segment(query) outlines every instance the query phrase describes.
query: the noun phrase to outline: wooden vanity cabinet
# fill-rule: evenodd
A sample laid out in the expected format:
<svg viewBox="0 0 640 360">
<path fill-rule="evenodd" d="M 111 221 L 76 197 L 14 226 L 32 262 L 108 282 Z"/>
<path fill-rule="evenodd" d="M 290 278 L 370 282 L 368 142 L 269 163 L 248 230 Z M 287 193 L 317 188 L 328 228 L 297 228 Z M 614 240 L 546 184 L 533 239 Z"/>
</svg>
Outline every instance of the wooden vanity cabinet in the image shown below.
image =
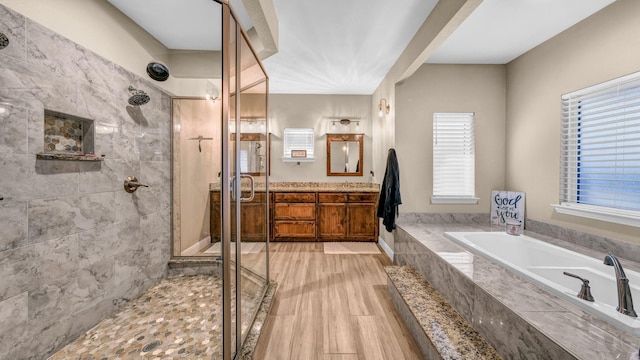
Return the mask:
<svg viewBox="0 0 640 360">
<path fill-rule="evenodd" d="M 273 196 L 273 241 L 280 241 L 295 240 L 300 241 L 316 241 L 316 192 L 275 192 Z"/>
<path fill-rule="evenodd" d="M 378 235 L 378 220 L 375 213 L 377 204 L 377 193 L 365 192 L 367 193 L 351 192 L 335 192 L 331 193 L 318 193 L 318 214 L 317 218 L 318 230 L 318 240 L 323 241 L 334 241 L 338 240 L 347 241 L 377 241 Z"/>
<path fill-rule="evenodd" d="M 267 223 L 265 219 L 266 205 L 266 194 L 263 192 L 255 192 L 253 200 L 248 202 L 243 202 L 241 206 L 240 215 L 242 220 L 241 225 L 242 241 L 253 242 L 264 242 L 266 238 Z M 220 241 L 221 229 L 221 213 L 220 192 L 210 191 L 211 217 L 211 234 L 213 242 Z M 232 230 L 231 236 L 234 240 L 236 236 L 236 225 L 235 216 L 231 216 L 231 224 Z M 231 202 L 231 213 L 235 215 L 235 203 Z M 248 194 L 243 194 L 243 196 L 248 196 Z"/>
</svg>

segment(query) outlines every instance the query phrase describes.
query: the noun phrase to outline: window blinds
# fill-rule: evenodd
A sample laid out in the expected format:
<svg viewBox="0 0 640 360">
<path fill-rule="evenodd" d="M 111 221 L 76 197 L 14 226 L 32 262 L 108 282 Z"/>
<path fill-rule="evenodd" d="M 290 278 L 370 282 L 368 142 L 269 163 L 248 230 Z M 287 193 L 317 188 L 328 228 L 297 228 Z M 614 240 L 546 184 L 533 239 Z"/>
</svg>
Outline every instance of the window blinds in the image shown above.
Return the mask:
<svg viewBox="0 0 640 360">
<path fill-rule="evenodd" d="M 560 199 L 561 203 L 582 204 L 625 210 L 640 211 L 640 72 L 562 96 L 562 146 Z"/>
<path fill-rule="evenodd" d="M 434 113 L 433 118 L 433 196 L 471 197 L 475 195 L 474 169 L 475 165 L 474 150 L 474 113 Z"/>
<path fill-rule="evenodd" d="M 284 151 L 283 158 L 288 159 L 292 159 L 291 152 L 293 150 L 306 150 L 306 159 L 315 159 L 314 150 L 314 132 L 312 128 L 284 128 Z"/>
</svg>

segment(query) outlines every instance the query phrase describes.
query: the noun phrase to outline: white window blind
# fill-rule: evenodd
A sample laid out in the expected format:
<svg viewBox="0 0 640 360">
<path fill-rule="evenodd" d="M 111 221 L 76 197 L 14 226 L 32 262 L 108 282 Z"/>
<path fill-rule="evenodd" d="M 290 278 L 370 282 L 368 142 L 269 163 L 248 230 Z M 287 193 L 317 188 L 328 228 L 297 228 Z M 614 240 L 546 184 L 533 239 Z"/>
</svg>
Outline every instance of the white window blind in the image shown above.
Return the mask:
<svg viewBox="0 0 640 360">
<path fill-rule="evenodd" d="M 434 113 L 433 118 L 433 192 L 432 203 L 438 203 L 438 197 L 453 198 L 475 198 L 475 167 L 474 144 L 474 113 Z"/>
<path fill-rule="evenodd" d="M 312 128 L 284 128 L 284 150 L 283 159 L 288 160 L 300 161 L 303 160 L 312 160 L 315 158 L 314 149 L 314 132 Z M 306 150 L 306 159 L 292 158 L 291 154 L 292 150 Z"/>
<path fill-rule="evenodd" d="M 636 212 L 640 211 L 640 72 L 567 94 L 562 97 L 562 146 L 560 200 L 562 205 L 583 204 L 587 206 L 600 208 L 604 213 L 618 210 Z"/>
</svg>

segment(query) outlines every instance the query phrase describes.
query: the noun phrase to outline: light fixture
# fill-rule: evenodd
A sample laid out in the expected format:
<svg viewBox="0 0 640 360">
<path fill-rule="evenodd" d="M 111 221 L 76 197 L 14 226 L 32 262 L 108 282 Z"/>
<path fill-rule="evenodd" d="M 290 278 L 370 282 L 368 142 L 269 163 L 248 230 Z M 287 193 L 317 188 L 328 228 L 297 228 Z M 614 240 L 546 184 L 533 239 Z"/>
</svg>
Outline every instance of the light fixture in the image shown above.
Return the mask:
<svg viewBox="0 0 640 360">
<path fill-rule="evenodd" d="M 382 117 L 383 115 L 383 105 L 384 107 L 386 115 L 387 114 L 389 114 L 390 110 L 390 106 L 385 98 L 382 98 L 379 102 L 379 106 L 378 104 L 379 110 L 379 114 L 378 112 L 379 117 Z M 384 105 L 383 104 L 384 102 Z"/>
<path fill-rule="evenodd" d="M 353 121 L 349 119 L 343 118 L 345 119 L 335 120 L 331 121 L 332 127 L 332 129 L 335 129 L 337 123 L 338 123 L 344 126 L 349 126 L 353 123 L 355 122 L 357 127 L 359 127 L 359 121 Z"/>
</svg>

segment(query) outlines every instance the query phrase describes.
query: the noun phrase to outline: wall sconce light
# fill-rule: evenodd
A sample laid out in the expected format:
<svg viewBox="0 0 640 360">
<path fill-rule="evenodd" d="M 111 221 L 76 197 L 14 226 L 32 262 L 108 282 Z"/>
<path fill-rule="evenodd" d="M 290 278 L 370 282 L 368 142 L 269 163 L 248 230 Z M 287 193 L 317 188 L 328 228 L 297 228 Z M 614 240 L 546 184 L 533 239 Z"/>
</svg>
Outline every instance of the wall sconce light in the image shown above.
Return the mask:
<svg viewBox="0 0 640 360">
<path fill-rule="evenodd" d="M 386 114 L 389 114 L 390 110 L 390 106 L 385 98 L 384 98 L 380 100 L 379 105 L 379 114 L 378 112 L 379 117 L 382 117 L 383 115 L 383 106 Z M 383 105 L 384 102 L 384 107 Z"/>
</svg>

